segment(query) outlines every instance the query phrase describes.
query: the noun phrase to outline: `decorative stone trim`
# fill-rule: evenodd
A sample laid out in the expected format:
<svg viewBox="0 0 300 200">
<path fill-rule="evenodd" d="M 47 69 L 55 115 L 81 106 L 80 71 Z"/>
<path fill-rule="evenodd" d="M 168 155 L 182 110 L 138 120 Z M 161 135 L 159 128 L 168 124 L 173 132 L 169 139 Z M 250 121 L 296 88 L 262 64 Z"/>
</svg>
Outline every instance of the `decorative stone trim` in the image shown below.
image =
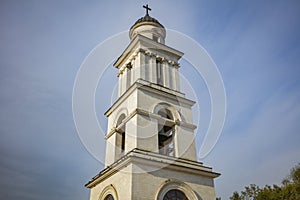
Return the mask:
<svg viewBox="0 0 300 200">
<path fill-rule="evenodd" d="M 112 136 L 116 131 L 117 133 L 117 130 L 115 126 L 114 128 L 113 128 L 105 135 L 105 139 L 107 139 Z"/>
<path fill-rule="evenodd" d="M 85 185 L 85 187 L 90 188 L 94 187 L 94 186 L 116 173 L 122 170 L 125 170 L 129 163 L 141 164 L 148 166 L 154 166 L 158 169 L 162 169 L 163 167 L 167 169 L 186 172 L 187 173 L 195 174 L 197 176 L 203 176 L 213 178 L 217 178 L 220 174 L 212 171 L 210 167 L 203 166 L 201 162 L 194 161 L 180 158 L 168 156 L 153 152 L 143 150 L 139 149 L 133 149 L 125 155 L 103 170 Z"/>
<path fill-rule="evenodd" d="M 134 91 L 137 89 L 143 90 L 158 94 L 175 100 L 180 102 L 182 104 L 191 106 L 195 104 L 195 102 L 191 100 L 185 98 L 183 93 L 176 91 L 172 90 L 168 88 L 161 87 L 141 79 L 138 79 L 135 83 L 131 85 L 129 89 L 123 93 L 121 97 L 106 111 L 105 115 L 108 117 L 118 106 L 120 104 Z M 163 93 L 161 92 L 162 90 L 163 92 Z"/>
<path fill-rule="evenodd" d="M 117 73 L 117 77 L 120 77 L 118 76 L 122 75 L 124 70 L 121 71 L 121 70 Z"/>
<path fill-rule="evenodd" d="M 126 123 L 137 114 L 152 118 L 158 120 L 158 123 L 163 124 L 170 126 L 176 125 L 181 126 L 185 128 L 188 128 L 193 130 L 197 128 L 197 126 L 193 124 L 188 123 L 183 121 L 178 120 L 178 119 L 174 121 L 169 119 L 164 118 L 157 114 L 149 112 L 145 110 L 138 108 L 137 108 L 126 117 L 121 124 L 117 127 L 112 128 L 105 136 L 105 139 L 107 139 L 112 136 L 115 132 L 119 132 L 120 129 L 125 126 Z"/>
<path fill-rule="evenodd" d="M 104 200 L 108 195 L 112 195 L 114 199 L 115 200 L 119 200 L 118 196 L 117 191 L 113 185 L 111 184 L 107 186 L 106 186 L 101 193 L 99 197 L 99 200 Z"/>
<path fill-rule="evenodd" d="M 177 50 L 160 43 L 154 42 L 153 40 L 139 34 L 135 36 L 119 58 L 116 61 L 113 65 L 117 68 L 120 68 L 123 64 L 131 55 L 132 52 L 141 47 L 139 46 L 141 45 L 145 47 L 148 47 L 152 49 L 158 49 L 161 51 L 165 51 L 174 56 L 179 60 L 183 55 L 183 53 Z"/>
<path fill-rule="evenodd" d="M 197 126 L 193 124 L 187 123 L 183 121 L 176 120 L 176 122 L 175 120 L 176 125 L 180 126 L 194 130 L 198 127 Z"/>
<path fill-rule="evenodd" d="M 192 188 L 188 185 L 178 180 L 174 179 L 169 179 L 164 182 L 163 182 L 158 191 L 159 191 L 156 195 L 156 196 L 155 200 L 163 200 L 163 198 L 166 194 L 169 191 L 174 189 L 182 191 L 186 196 L 189 200 L 198 200 L 198 199 Z"/>
</svg>

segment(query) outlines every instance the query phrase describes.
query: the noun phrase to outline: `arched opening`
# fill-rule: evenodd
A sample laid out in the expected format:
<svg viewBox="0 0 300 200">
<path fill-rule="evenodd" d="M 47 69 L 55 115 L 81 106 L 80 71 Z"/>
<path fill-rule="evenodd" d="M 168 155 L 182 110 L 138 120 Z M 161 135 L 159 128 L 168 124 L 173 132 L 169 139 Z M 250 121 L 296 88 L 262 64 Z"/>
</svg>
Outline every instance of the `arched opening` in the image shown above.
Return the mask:
<svg viewBox="0 0 300 200">
<path fill-rule="evenodd" d="M 164 182 L 163 182 L 157 194 L 155 199 L 158 200 L 192 200 L 201 199 L 203 198 L 198 198 L 197 196 L 191 187 L 185 183 L 175 179 L 171 180 L 170 179 Z"/>
<path fill-rule="evenodd" d="M 176 189 L 171 189 L 173 190 L 170 190 L 164 195 L 163 200 L 188 200 L 188 199 L 185 194 L 181 191 Z"/>
<path fill-rule="evenodd" d="M 101 193 L 98 199 L 99 200 L 118 200 L 119 198 L 117 192 L 115 188 L 111 183 L 110 185 L 106 186 Z"/>
<path fill-rule="evenodd" d="M 104 200 L 114 200 L 113 196 L 110 194 L 106 196 Z"/>
<path fill-rule="evenodd" d="M 172 119 L 173 121 L 173 116 L 172 114 L 168 109 L 164 108 L 162 108 L 156 113 L 162 117 L 162 120 L 159 121 L 158 126 L 158 141 L 159 153 L 164 155 L 173 156 L 174 156 L 174 136 L 175 134 L 174 123 L 170 123 Z"/>
<path fill-rule="evenodd" d="M 115 156 L 116 160 L 123 156 L 125 151 L 125 124 L 122 123 L 123 121 L 126 117 L 126 116 L 124 113 L 120 115 L 117 121 L 116 127 L 117 129 L 116 134 L 115 151 L 116 149 L 115 154 L 116 154 Z"/>
</svg>

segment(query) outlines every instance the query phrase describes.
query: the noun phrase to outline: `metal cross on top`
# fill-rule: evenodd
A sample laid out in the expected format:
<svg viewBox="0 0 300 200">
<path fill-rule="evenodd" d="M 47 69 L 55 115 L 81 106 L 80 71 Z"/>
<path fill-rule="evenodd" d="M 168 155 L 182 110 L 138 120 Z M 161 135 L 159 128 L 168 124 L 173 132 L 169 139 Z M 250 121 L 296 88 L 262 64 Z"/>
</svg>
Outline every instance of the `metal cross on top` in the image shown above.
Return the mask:
<svg viewBox="0 0 300 200">
<path fill-rule="evenodd" d="M 151 9 L 148 5 L 147 3 L 146 6 L 144 4 L 143 7 L 144 8 L 146 9 L 146 15 L 148 15 L 148 11 L 150 10 L 151 12 Z"/>
</svg>

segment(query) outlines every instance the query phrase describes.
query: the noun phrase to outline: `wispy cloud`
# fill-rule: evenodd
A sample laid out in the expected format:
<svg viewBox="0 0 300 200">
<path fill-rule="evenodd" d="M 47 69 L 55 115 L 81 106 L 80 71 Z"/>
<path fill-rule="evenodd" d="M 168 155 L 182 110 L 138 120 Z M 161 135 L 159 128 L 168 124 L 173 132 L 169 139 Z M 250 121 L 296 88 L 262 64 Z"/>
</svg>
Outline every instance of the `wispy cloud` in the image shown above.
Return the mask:
<svg viewBox="0 0 300 200">
<path fill-rule="evenodd" d="M 72 120 L 71 99 L 73 82 L 80 65 L 91 49 L 111 35 L 126 30 L 140 17 L 145 14 L 138 1 L 117 2 L 91 2 L 77 3 L 66 1 L 59 4 L 52 2 L 23 2 L 2 1 L 0 8 L 1 41 L 0 56 L 0 109 L 0 131 L 1 135 L 0 150 L 1 198 L 20 199 L 88 199 L 88 192 L 83 186 L 85 182 L 104 167 L 95 160 L 85 150 L 78 137 Z M 167 27 L 187 34 L 195 39 L 206 48 L 218 66 L 224 79 L 228 100 L 228 115 L 223 134 L 213 152 L 204 160 L 204 164 L 210 165 L 223 174 L 216 182 L 217 193 L 224 198 L 251 182 L 262 184 L 279 182 L 293 165 L 299 161 L 299 127 L 298 122 L 300 117 L 299 94 L 300 30 L 299 1 L 245 2 L 232 0 L 225 3 L 217 1 L 153 1 L 150 5 L 153 9 L 152 14 Z M 102 124 L 107 122 L 100 116 L 110 105 L 110 98 L 100 98 L 99 115 Z M 201 97 L 208 97 L 201 91 L 203 84 L 191 79 Z M 204 115 L 209 119 L 209 103 L 200 103 Z M 183 73 L 187 76 L 193 72 L 183 66 L 180 70 L 188 70 Z M 202 123 L 208 122 L 206 118 Z"/>
</svg>

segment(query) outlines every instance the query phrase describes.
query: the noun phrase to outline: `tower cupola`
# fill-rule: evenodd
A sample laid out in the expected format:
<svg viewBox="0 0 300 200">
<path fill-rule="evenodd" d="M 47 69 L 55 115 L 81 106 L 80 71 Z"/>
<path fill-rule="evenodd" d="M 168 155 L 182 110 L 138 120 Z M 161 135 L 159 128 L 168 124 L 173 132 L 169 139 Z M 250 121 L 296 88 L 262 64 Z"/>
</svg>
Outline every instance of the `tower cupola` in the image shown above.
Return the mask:
<svg viewBox="0 0 300 200">
<path fill-rule="evenodd" d="M 166 31 L 164 27 L 159 21 L 154 18 L 150 16 L 148 11 L 152 9 L 148 7 L 148 5 L 144 6 L 142 6 L 146 9 L 146 13 L 145 16 L 138 19 L 130 29 L 129 35 L 131 40 L 138 34 L 142 35 L 155 41 L 163 44 L 165 43 Z"/>
</svg>

